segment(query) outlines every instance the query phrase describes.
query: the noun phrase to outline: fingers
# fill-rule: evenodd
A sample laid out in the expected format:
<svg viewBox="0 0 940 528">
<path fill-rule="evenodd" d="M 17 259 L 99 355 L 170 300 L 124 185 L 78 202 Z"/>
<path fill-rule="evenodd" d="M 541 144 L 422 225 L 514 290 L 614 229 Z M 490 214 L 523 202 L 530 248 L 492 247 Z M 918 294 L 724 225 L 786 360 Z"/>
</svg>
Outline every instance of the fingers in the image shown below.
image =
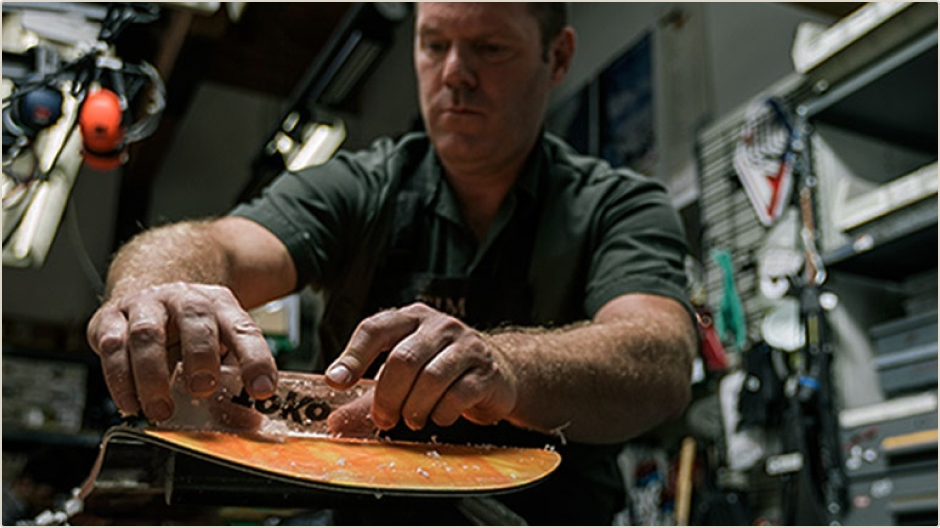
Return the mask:
<svg viewBox="0 0 940 528">
<path fill-rule="evenodd" d="M 443 334 L 446 340 L 442 345 L 442 350 L 425 364 L 419 372 L 403 372 L 401 374 L 416 377 L 410 392 L 403 396 L 400 412 L 402 418 L 410 429 L 419 430 L 425 426 L 433 411 L 444 398 L 453 399 L 462 379 L 475 369 L 484 368 L 481 364 L 481 341 L 475 338 L 475 334 L 464 334 L 455 338 L 446 329 L 435 329 Z M 473 395 L 460 392 L 456 394 L 460 405 L 469 406 L 474 404 L 478 398 Z M 393 370 L 403 371 L 393 359 L 394 351 L 386 365 Z M 381 405 L 387 403 L 383 400 L 376 403 L 375 413 L 379 415 L 383 412 Z M 396 412 L 389 406 L 389 412 Z M 436 335 L 433 330 L 429 335 Z M 382 386 L 381 379 L 378 386 Z M 386 381 L 391 384 L 391 380 Z"/>
<path fill-rule="evenodd" d="M 175 327 L 179 330 L 184 368 L 188 379 L 187 387 L 192 396 L 203 397 L 211 395 L 218 386 L 220 358 L 231 350 L 240 369 L 244 385 L 249 394 L 256 399 L 264 399 L 273 395 L 276 389 L 277 372 L 275 363 L 261 330 L 247 312 L 240 307 L 237 300 L 228 288 L 204 285 L 177 295 L 166 302 L 174 317 Z"/>
<path fill-rule="evenodd" d="M 245 386 L 251 396 L 260 399 L 270 397 L 275 392 L 277 376 L 276 365 L 264 339 L 262 332 L 228 289 L 218 286 L 176 283 L 152 287 L 110 302 L 101 308 L 89 322 L 88 335 L 89 344 L 100 357 L 109 391 L 122 412 L 133 414 L 142 409 L 149 419 L 160 421 L 169 419 L 174 411 L 170 393 L 170 370 L 175 360 L 175 344 L 179 345 L 188 390 L 194 397 L 205 397 L 213 394 L 218 386 L 220 358 L 230 351 L 239 365 Z"/>
<path fill-rule="evenodd" d="M 453 351 L 440 358 L 453 358 L 454 366 L 449 369 L 443 366 L 440 371 L 462 372 L 437 398 L 424 398 L 424 394 L 435 394 L 439 389 L 428 381 L 432 378 L 422 376 L 416 384 L 411 396 L 403 409 L 403 415 L 412 429 L 423 427 L 428 419 L 440 426 L 451 426 L 462 416 L 472 422 L 481 425 L 492 425 L 508 415 L 514 409 L 516 398 L 515 387 L 501 370 L 498 363 L 487 348 L 485 342 L 476 335 L 468 335 L 448 349 Z M 432 363 L 427 370 L 437 370 Z"/>
<path fill-rule="evenodd" d="M 453 399 L 449 392 L 459 378 L 464 375 L 467 368 L 467 356 L 461 354 L 452 346 L 445 349 L 428 363 L 416 381 L 409 394 L 405 395 L 400 413 L 407 426 L 413 430 L 418 430 L 424 427 L 431 414 L 444 398 Z M 459 404 L 470 403 L 461 397 Z M 454 420 L 441 425 L 451 425 L 456 419 Z M 376 413 L 380 412 L 377 405 Z"/>
<path fill-rule="evenodd" d="M 486 393 L 483 389 L 482 376 L 480 372 L 474 371 L 468 373 L 451 387 L 434 408 L 430 415 L 430 419 L 437 425 L 446 427 L 454 424 L 462 415 L 466 415 L 472 421 L 481 425 L 493 425 L 502 415 L 493 414 L 492 418 L 479 416 L 469 411 L 482 403 L 486 397 Z"/>
<path fill-rule="evenodd" d="M 173 403 L 170 395 L 169 374 L 166 357 L 166 327 L 168 315 L 162 303 L 142 299 L 129 307 L 126 312 L 128 321 L 127 333 L 128 350 L 131 361 L 131 369 L 138 399 L 145 414 L 151 419 L 159 421 L 170 419 L 173 412 Z"/>
<path fill-rule="evenodd" d="M 373 402 L 374 390 L 370 389 L 359 398 L 337 408 L 328 416 L 327 421 L 328 430 L 333 434 L 345 437 L 360 438 L 365 438 L 373 436 L 376 430 L 376 426 L 371 417 L 371 409 Z"/>
<path fill-rule="evenodd" d="M 402 309 L 383 312 L 363 321 L 354 333 L 346 350 L 328 371 L 328 379 L 340 369 L 347 369 L 351 384 L 383 351 L 390 351 L 378 378 L 371 413 L 375 425 L 382 429 L 391 429 L 402 419 L 410 429 L 419 430 L 431 419 L 439 425 L 451 425 L 462 415 L 476 422 L 491 424 L 507 415 L 515 404 L 515 390 L 502 372 L 482 336 L 456 319 L 419 303 Z M 343 387 L 334 376 L 332 383 Z"/>
<path fill-rule="evenodd" d="M 106 306 L 97 312 L 89 322 L 87 334 L 89 345 L 100 357 L 107 387 L 120 411 L 127 414 L 136 414 L 140 409 L 127 350 L 126 329 L 128 324 L 124 313 L 112 306 Z"/>
<path fill-rule="evenodd" d="M 377 382 L 377 390 L 373 411 L 373 419 L 380 428 L 387 429 L 395 426 L 400 415 L 410 428 L 416 430 L 423 427 L 428 413 L 447 388 L 465 369 L 467 356 L 448 350 L 455 337 L 467 329 L 458 320 L 435 313 L 428 315 L 414 332 L 394 346 L 383 366 L 383 373 Z"/>
<path fill-rule="evenodd" d="M 182 305 L 170 305 L 175 325 L 178 329 L 182 363 L 189 392 L 196 397 L 207 397 L 215 391 L 219 382 L 218 375 L 220 363 L 219 326 L 214 313 L 212 301 L 203 295 L 190 295 Z"/>
<path fill-rule="evenodd" d="M 220 335 L 222 345 L 234 353 L 237 358 L 244 385 L 249 394 L 256 399 L 264 399 L 273 395 L 277 386 L 277 369 L 276 364 L 264 338 L 262 331 L 247 312 L 240 307 L 230 290 L 219 287 L 215 289 L 217 317 L 220 322 Z"/>
<path fill-rule="evenodd" d="M 336 388 L 344 389 L 349 387 L 362 377 L 368 367 L 381 353 L 389 350 L 402 339 L 413 332 L 420 323 L 419 317 L 401 310 L 390 310 L 381 312 L 362 321 L 353 333 L 345 350 L 326 372 L 327 381 Z"/>
</svg>

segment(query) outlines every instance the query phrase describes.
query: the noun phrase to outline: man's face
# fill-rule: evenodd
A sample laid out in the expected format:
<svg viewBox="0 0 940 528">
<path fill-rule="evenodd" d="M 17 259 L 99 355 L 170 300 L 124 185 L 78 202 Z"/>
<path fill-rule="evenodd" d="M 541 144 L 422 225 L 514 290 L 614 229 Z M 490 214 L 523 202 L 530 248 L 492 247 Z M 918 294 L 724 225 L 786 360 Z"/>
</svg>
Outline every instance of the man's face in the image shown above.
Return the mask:
<svg viewBox="0 0 940 528">
<path fill-rule="evenodd" d="M 550 89 L 556 82 L 552 74 L 553 59 L 547 63 L 543 58 L 538 21 L 522 3 L 420 3 L 417 12 L 414 55 L 421 109 L 430 138 L 447 166 L 454 169 L 481 169 L 519 161 L 527 155 L 541 127 Z"/>
</svg>

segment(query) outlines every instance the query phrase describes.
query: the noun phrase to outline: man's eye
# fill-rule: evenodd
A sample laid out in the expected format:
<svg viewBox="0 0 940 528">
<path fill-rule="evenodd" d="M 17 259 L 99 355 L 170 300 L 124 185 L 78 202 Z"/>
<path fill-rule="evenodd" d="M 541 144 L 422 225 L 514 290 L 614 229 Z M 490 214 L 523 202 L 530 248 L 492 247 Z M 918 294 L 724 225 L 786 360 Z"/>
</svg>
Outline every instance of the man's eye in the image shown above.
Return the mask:
<svg viewBox="0 0 940 528">
<path fill-rule="evenodd" d="M 432 53 L 441 53 L 446 52 L 447 48 L 446 43 L 440 42 L 425 42 L 424 48 L 428 51 Z"/>
<path fill-rule="evenodd" d="M 497 57 L 502 56 L 508 53 L 509 48 L 503 45 L 497 44 L 491 44 L 485 43 L 477 46 L 478 51 L 482 54 L 488 56 L 493 57 Z"/>
</svg>

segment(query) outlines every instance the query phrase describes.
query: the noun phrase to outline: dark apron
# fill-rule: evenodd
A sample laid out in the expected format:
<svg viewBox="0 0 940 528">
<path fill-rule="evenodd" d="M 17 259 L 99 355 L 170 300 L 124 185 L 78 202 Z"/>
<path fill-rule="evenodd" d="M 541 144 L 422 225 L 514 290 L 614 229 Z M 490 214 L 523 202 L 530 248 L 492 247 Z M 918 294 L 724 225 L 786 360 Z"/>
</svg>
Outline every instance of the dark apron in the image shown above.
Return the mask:
<svg viewBox="0 0 940 528">
<path fill-rule="evenodd" d="M 394 205 L 391 233 L 385 259 L 376 264 L 370 289 L 361 313 L 366 316 L 384 309 L 404 306 L 419 301 L 459 319 L 475 329 L 484 331 L 506 325 L 528 326 L 532 324 L 533 293 L 528 278 L 540 209 L 538 204 L 518 202 L 514 215 L 488 250 L 484 258 L 469 276 L 445 276 L 432 273 L 434 258 L 426 241 L 429 233 L 429 213 L 422 210 L 422 191 L 432 187 L 428 185 L 433 172 L 419 169 L 404 178 Z M 553 475 L 533 488 L 495 497 L 531 524 L 610 524 L 613 513 L 622 507 L 623 490 L 613 457 L 620 448 L 610 446 L 562 445 L 560 438 L 515 428 L 506 422 L 483 427 L 461 419 L 449 428 L 429 423 L 420 431 L 411 431 L 402 423 L 384 434 L 393 439 L 538 447 L 554 446 L 562 454 L 563 464 Z M 361 508 L 342 508 L 335 511 L 338 524 L 455 525 L 468 523 L 452 500 L 442 499 L 413 503 L 403 499 L 384 498 Z M 383 354 L 371 367 L 367 377 L 372 377 L 385 358 Z"/>
<path fill-rule="evenodd" d="M 468 276 L 445 276 L 432 272 L 435 255 L 431 255 L 427 239 L 431 213 L 421 210 L 424 199 L 420 190 L 429 188 L 428 179 L 433 177 L 431 171 L 423 170 L 412 175 L 403 181 L 396 200 L 389 245 L 384 262 L 376 269 L 366 307 L 369 314 L 385 309 L 421 302 L 458 319 L 477 330 L 484 331 L 509 324 L 523 326 L 531 325 L 533 296 L 528 277 L 538 220 L 538 205 L 518 203 L 513 216 L 480 262 Z M 429 440 L 433 435 L 438 441 L 447 442 L 543 446 L 553 438 L 540 434 L 523 431 L 503 423 L 494 426 L 482 427 L 461 419 L 453 426 L 442 428 L 430 423 L 421 431 L 412 431 L 402 424 L 388 433 L 391 438 L 410 440 Z M 369 375 L 374 375 L 385 358 L 384 354 L 370 369 Z"/>
<path fill-rule="evenodd" d="M 427 241 L 429 220 L 421 209 L 423 199 L 419 190 L 428 188 L 427 180 L 433 176 L 427 171 L 423 171 L 408 178 L 403 182 L 396 201 L 390 242 L 385 261 L 376 271 L 366 309 L 371 313 L 384 308 L 399 307 L 418 301 L 456 317 L 478 330 L 488 330 L 503 324 L 525 325 L 531 324 L 532 294 L 528 278 L 537 224 L 536 210 L 523 215 L 518 205 L 515 216 L 495 241 L 484 259 L 469 276 L 445 276 L 432 273 L 434 255 L 430 255 Z"/>
</svg>

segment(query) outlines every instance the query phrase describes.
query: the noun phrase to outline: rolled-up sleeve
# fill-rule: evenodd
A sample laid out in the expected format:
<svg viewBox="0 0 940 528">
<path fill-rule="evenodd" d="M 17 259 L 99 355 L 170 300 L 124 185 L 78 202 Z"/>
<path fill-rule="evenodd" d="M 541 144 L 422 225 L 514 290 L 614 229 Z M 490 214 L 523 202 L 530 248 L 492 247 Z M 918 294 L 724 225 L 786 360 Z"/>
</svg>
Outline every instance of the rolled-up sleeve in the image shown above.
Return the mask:
<svg viewBox="0 0 940 528">
<path fill-rule="evenodd" d="M 622 179 L 605 190 L 607 195 L 596 213 L 592 227 L 591 243 L 593 250 L 589 266 L 585 308 L 589 314 L 593 314 L 609 301 L 620 295 L 631 293 L 649 293 L 673 298 L 692 310 L 687 297 L 684 260 L 688 250 L 680 218 L 670 202 L 664 188 L 657 183 L 639 175 L 616 174 L 609 177 Z"/>
<path fill-rule="evenodd" d="M 339 275 L 360 248 L 370 246 L 361 243 L 368 230 L 367 224 L 374 219 L 378 198 L 386 195 L 387 180 L 382 161 L 389 148 L 387 144 L 377 142 L 370 150 L 353 153 L 341 152 L 325 164 L 295 172 L 284 172 L 254 200 L 236 207 L 228 214 L 250 219 L 268 229 L 285 244 L 294 262 L 298 275 L 298 289 L 309 283 L 317 287 L 328 287 L 336 281 Z"/>
</svg>

